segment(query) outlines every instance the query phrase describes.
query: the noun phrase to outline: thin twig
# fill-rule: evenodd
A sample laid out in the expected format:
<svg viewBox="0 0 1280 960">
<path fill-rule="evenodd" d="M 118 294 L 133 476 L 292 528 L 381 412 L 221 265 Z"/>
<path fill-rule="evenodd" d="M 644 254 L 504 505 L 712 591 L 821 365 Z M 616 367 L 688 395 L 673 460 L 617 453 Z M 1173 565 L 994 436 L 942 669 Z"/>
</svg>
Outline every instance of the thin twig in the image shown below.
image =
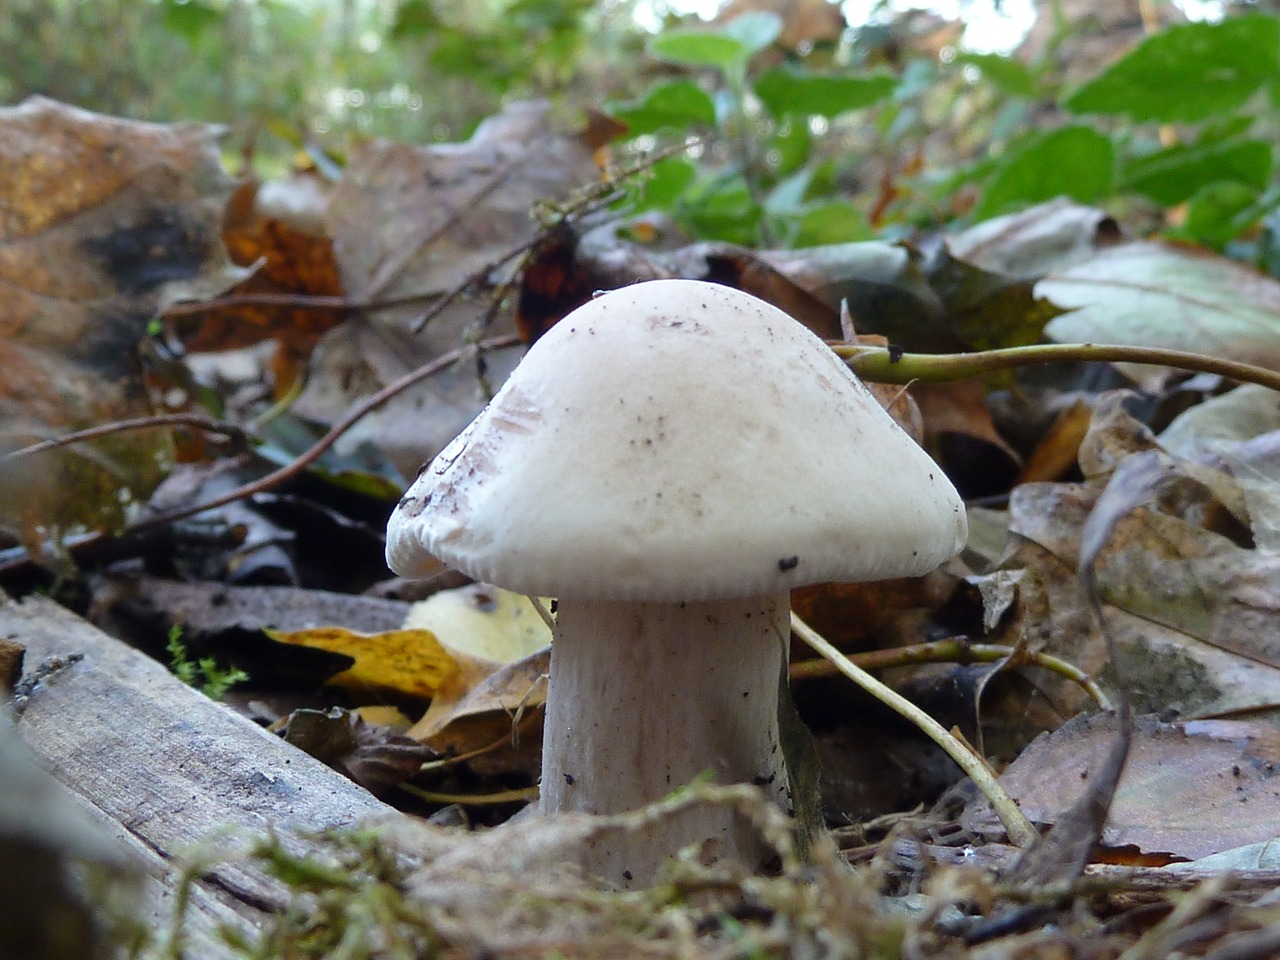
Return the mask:
<svg viewBox="0 0 1280 960">
<path fill-rule="evenodd" d="M 534 609 L 543 621 L 549 630 L 554 634 L 556 625 L 555 620 L 540 597 L 528 593 L 526 597 Z"/>
<path fill-rule="evenodd" d="M 507 334 L 448 351 L 357 403 L 314 444 L 288 464 L 263 477 L 207 501 L 139 521 L 117 536 L 122 538 L 145 532 L 268 490 L 294 477 L 313 463 L 359 420 L 413 384 L 432 376 L 475 351 L 484 351 L 516 345 L 520 342 L 517 334 Z M 107 534 L 99 531 L 66 546 L 67 550 L 74 553 L 87 549 L 107 539 Z M 22 558 L 0 563 L 0 573 L 7 573 L 32 561 L 27 551 Z"/>
<path fill-rule="evenodd" d="M 186 414 L 165 414 L 119 421 L 66 434 L 0 455 L 0 462 L 33 455 L 57 448 L 118 433 L 142 429 L 175 426 L 184 426 L 227 436 L 238 450 L 247 450 L 250 446 L 248 436 L 241 427 L 200 415 Z"/>
<path fill-rule="evenodd" d="M 367 296 L 371 298 L 377 297 L 387 289 L 410 262 L 430 244 L 436 241 L 470 214 L 477 210 L 479 203 L 503 185 L 522 160 L 522 155 L 508 160 L 493 170 L 460 207 L 450 210 L 442 222 L 426 229 L 415 242 L 406 244 L 398 253 L 385 263 L 372 280 Z"/>
<path fill-rule="evenodd" d="M 791 630 L 802 640 L 818 653 L 836 665 L 840 672 L 878 700 L 914 724 L 949 755 L 972 780 L 989 801 L 1012 841 L 1020 847 L 1026 847 L 1039 837 L 1035 828 L 1003 788 L 982 759 L 969 750 L 934 719 L 910 701 L 882 683 L 850 660 L 793 612 L 791 616 Z"/>
<path fill-rule="evenodd" d="M 406 293 L 385 297 L 367 297 L 355 298 L 344 296 L 258 292 L 234 294 L 207 300 L 178 303 L 165 309 L 164 319 L 203 314 L 214 310 L 261 306 L 341 312 L 375 312 L 429 301 L 442 296 L 439 290 Z"/>
<path fill-rule="evenodd" d="M 516 788 L 489 794 L 464 794 L 429 791 L 409 783 L 401 782 L 397 787 L 426 802 L 441 804 L 457 804 L 471 806 L 493 805 L 520 802 L 530 802 L 538 799 L 538 787 Z"/>
<path fill-rule="evenodd" d="M 470 288 L 483 280 L 497 268 L 518 257 L 525 257 L 533 247 L 545 240 L 545 235 L 541 232 L 533 237 L 513 246 L 468 275 L 443 294 L 427 311 L 412 321 L 409 325 L 410 331 L 415 334 L 420 333 L 430 321 L 440 314 Z M 500 297 L 496 296 L 491 299 L 491 309 L 496 312 L 496 304 L 500 301 Z"/>
<path fill-rule="evenodd" d="M 141 521 L 127 529 L 126 533 L 133 533 L 173 522 L 268 490 L 294 477 L 313 463 L 359 420 L 407 388 L 437 373 L 476 350 L 490 350 L 519 344 L 519 337 L 513 333 L 485 340 L 476 345 L 456 348 L 443 354 L 360 401 L 330 428 L 328 432 L 306 451 L 284 466 L 265 476 L 211 500 Z"/>
</svg>

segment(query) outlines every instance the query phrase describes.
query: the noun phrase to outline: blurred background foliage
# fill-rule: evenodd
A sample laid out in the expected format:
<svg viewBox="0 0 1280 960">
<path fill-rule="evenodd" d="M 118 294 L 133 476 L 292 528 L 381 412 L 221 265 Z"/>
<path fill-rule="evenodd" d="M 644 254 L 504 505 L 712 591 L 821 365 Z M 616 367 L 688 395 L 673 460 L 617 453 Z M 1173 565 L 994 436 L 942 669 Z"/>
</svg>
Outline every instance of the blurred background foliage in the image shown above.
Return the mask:
<svg viewBox="0 0 1280 960">
<path fill-rule="evenodd" d="M 1276 106 L 1280 101 L 1280 19 L 1277 0 L 1038 0 L 957 0 L 914 6 L 902 0 L 733 0 L 709 24 L 668 0 L 7 0 L 0 24 L 0 101 L 15 102 L 35 92 L 100 112 L 158 121 L 193 119 L 228 124 L 228 153 L 252 160 L 263 174 L 279 173 L 302 152 L 339 162 L 352 138 L 378 136 L 419 143 L 461 139 L 510 99 L 548 96 L 569 115 L 603 107 L 629 125 L 616 160 L 626 162 L 674 147 L 628 195 L 629 210 L 668 217 L 688 236 L 762 246 L 794 246 L 913 235 L 938 226 L 976 222 L 1060 195 L 1105 207 L 1128 223 L 1222 249 L 1274 271 Z M 1026 13 L 1016 33 L 995 43 L 967 22 Z"/>
<path fill-rule="evenodd" d="M 310 134 L 384 136 L 410 141 L 457 138 L 511 97 L 557 96 L 580 84 L 625 83 L 626 64 L 636 64 L 643 45 L 628 2 L 578 0 L 108 0 L 6 0 L 0 23 L 0 101 L 13 102 L 35 92 L 94 110 L 141 119 L 218 121 L 252 134 L 266 129 L 289 140 Z"/>
</svg>

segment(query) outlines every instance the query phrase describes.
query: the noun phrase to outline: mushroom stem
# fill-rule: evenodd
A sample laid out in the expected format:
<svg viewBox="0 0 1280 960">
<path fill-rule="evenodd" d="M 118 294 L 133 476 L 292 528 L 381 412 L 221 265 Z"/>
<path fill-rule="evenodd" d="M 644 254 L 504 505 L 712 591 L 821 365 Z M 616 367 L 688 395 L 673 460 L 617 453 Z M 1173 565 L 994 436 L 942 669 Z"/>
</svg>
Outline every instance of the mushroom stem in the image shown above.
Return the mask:
<svg viewBox="0 0 1280 960">
<path fill-rule="evenodd" d="M 543 812 L 622 813 L 660 799 L 707 772 L 718 783 L 756 783 L 786 810 L 789 791 L 778 731 L 778 689 L 787 654 L 790 606 L 787 592 L 750 598 L 669 604 L 578 601 L 559 602 L 545 725 L 540 807 Z M 666 856 L 693 843 L 705 844 L 703 852 L 714 859 L 731 858 L 754 868 L 767 852 L 754 832 L 729 809 L 700 808 L 677 820 L 660 824 L 663 836 L 625 837 L 607 849 L 593 850 L 583 869 L 625 887 L 647 883 Z"/>
</svg>

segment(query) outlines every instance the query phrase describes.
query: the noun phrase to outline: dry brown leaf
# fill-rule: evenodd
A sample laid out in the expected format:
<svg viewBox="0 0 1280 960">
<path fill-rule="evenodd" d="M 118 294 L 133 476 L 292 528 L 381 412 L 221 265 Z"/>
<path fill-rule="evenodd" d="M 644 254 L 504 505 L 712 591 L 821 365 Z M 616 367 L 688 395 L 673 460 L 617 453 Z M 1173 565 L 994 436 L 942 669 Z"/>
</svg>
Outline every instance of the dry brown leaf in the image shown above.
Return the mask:
<svg viewBox="0 0 1280 960">
<path fill-rule="evenodd" d="M 1280 632 L 1274 597 L 1280 594 L 1280 555 L 1252 532 L 1270 523 L 1266 510 L 1276 511 L 1275 500 L 1248 496 L 1241 483 L 1222 466 L 1175 458 L 1158 450 L 1149 431 L 1124 411 L 1120 394 L 1102 396 L 1079 458 L 1089 482 L 1082 484 L 1027 483 L 1012 491 L 1009 512 L 1010 546 L 1000 568 L 1028 572 L 1022 593 L 1037 600 L 1024 628 L 1025 640 L 1034 647 L 1059 656 L 1112 684 L 1103 638 L 1077 586 L 1077 569 L 1084 554 L 1096 555 L 1095 571 L 1108 623 L 1120 649 L 1122 675 L 1137 710 L 1191 718 L 1231 714 L 1266 715 L 1280 711 Z M 1039 673 L 1027 676 L 1064 713 L 1087 706 L 1082 693 L 1061 681 Z M 1242 475 L 1255 476 L 1266 461 L 1239 453 Z M 1262 437 L 1236 447 L 1260 444 Z M 1081 548 L 1087 532 L 1089 550 Z"/>
<path fill-rule="evenodd" d="M 1275 837 L 1280 819 L 1280 733 L 1268 725 L 1230 721 L 1205 721 L 1174 724 L 1162 723 L 1152 717 L 1140 717 L 1137 722 L 1130 754 L 1104 830 L 1104 843 L 1114 847 L 1133 845 L 1144 853 L 1191 859 Z M 1114 714 L 1077 718 L 1058 730 L 1038 738 L 1000 777 L 1002 783 L 1033 822 L 1048 825 L 1079 796 L 1116 734 Z M 966 825 L 986 834 L 1000 830 L 985 801 L 976 802 L 964 815 Z"/>
<path fill-rule="evenodd" d="M 0 367 L 6 372 L 0 390 L 0 450 L 73 430 L 151 412 L 136 351 L 151 319 L 176 299 L 210 297 L 243 276 L 228 259 L 220 238 L 221 215 L 231 184 L 220 165 L 214 128 L 197 124 L 158 125 L 105 117 L 39 97 L 0 111 L 0 210 Z M 0 470 L 0 528 L 31 542 L 78 524 L 102 528 L 120 524 L 127 504 L 146 494 L 162 474 L 167 454 L 167 435 L 154 432 L 130 434 L 24 459 Z"/>
<path fill-rule="evenodd" d="M 913 397 L 919 407 L 923 421 L 926 443 L 930 443 L 941 434 L 952 433 L 970 437 L 991 445 L 1006 455 L 1014 463 L 1021 463 L 1021 458 L 1000 435 L 993 422 L 985 398 L 985 388 L 980 380 L 970 379 L 948 383 L 916 383 L 911 388 Z"/>
<path fill-rule="evenodd" d="M 522 659 L 485 672 L 474 663 L 464 667 L 457 678 L 434 699 L 426 714 L 407 734 L 443 754 L 465 754 L 498 744 L 508 744 L 505 748 L 471 761 L 472 768 L 482 773 L 508 772 L 514 769 L 537 770 L 540 764 L 541 727 L 546 695 L 546 677 L 550 668 L 550 649 L 544 649 Z"/>
<path fill-rule="evenodd" d="M 227 296 L 264 294 L 297 296 L 300 302 L 290 305 L 250 304 L 215 308 L 178 323 L 183 344 L 190 351 L 223 351 L 250 345 L 273 338 L 278 346 L 273 362 L 274 386 L 278 396 L 289 390 L 321 336 L 344 319 L 346 311 L 308 306 L 301 297 L 342 297 L 343 291 L 330 238 L 264 212 L 256 203 L 260 185 L 254 181 L 241 185 L 231 203 L 223 237 L 233 261 L 244 268 L 254 268 L 253 274 L 227 292 Z"/>
<path fill-rule="evenodd" d="M 510 275 L 512 265 L 498 262 L 537 234 L 534 206 L 563 199 L 599 179 L 590 132 L 564 129 L 546 102 L 514 103 L 482 124 L 467 143 L 418 146 L 376 139 L 358 147 L 329 199 L 327 219 L 345 290 L 356 299 L 419 298 L 408 303 L 353 318 L 325 335 L 313 356 L 308 385 L 294 409 L 321 422 L 333 422 L 355 402 L 445 352 L 466 344 L 468 334 L 483 323 L 485 304 L 461 299 L 435 317 L 419 335 L 410 329 L 434 300 L 469 278 L 498 279 Z M 484 398 L 474 366 L 461 365 L 401 394 L 365 419 L 351 439 L 369 438 L 407 477 L 466 425 L 482 407 Z M 518 358 L 516 349 L 487 355 L 489 378 L 499 385 Z M 513 332 L 509 318 L 501 317 L 487 329 L 494 334 Z"/>
<path fill-rule="evenodd" d="M 1048 431 L 1041 439 L 1027 459 L 1017 483 L 1057 480 L 1076 466 L 1078 459 L 1080 446 L 1090 427 L 1092 413 L 1087 403 L 1082 399 L 1077 399 L 1058 414 Z"/>
<path fill-rule="evenodd" d="M 1232 442 L 1243 441 L 1280 430 L 1280 393 L 1259 385 L 1246 384 L 1192 406 L 1174 419 L 1158 436 L 1162 448 L 1175 455 L 1192 458 L 1210 453 L 1216 448 Z"/>
<path fill-rule="evenodd" d="M 294 711 L 280 725 L 284 739 L 360 784 L 376 796 L 383 796 L 398 784 L 418 772 L 422 764 L 434 758 L 433 751 L 383 725 L 374 724 L 355 712 L 335 707 L 325 711 L 303 709 Z"/>
<path fill-rule="evenodd" d="M 1059 269 L 1086 258 L 1101 248 L 1115 245 L 1121 238 L 1119 225 L 1102 210 L 1079 205 L 1065 198 L 1059 198 L 1010 215 L 987 220 L 946 238 L 946 244 L 952 255 L 993 273 L 1026 279 L 1037 279 L 1053 269 Z"/>
<path fill-rule="evenodd" d="M 868 640 L 895 618 L 910 610 L 919 609 L 933 610 L 942 606 L 955 588 L 957 579 L 943 567 L 923 577 L 903 578 L 860 584 L 819 584 L 792 591 L 792 608 L 798 616 L 842 651 L 866 649 Z"/>
</svg>

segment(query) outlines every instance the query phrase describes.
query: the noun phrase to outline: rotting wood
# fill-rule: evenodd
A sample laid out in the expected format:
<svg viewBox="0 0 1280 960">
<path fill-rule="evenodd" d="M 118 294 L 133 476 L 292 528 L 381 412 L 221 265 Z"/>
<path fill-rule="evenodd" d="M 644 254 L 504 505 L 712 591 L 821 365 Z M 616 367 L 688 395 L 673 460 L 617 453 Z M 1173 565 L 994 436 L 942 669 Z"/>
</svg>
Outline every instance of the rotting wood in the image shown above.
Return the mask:
<svg viewBox="0 0 1280 960">
<path fill-rule="evenodd" d="M 18 719 L 18 731 L 42 763 L 143 865 L 147 875 L 141 919 L 154 927 L 169 927 L 181 871 L 177 857 L 216 831 L 248 836 L 353 826 L 370 815 L 396 816 L 393 810 L 336 772 L 178 681 L 161 665 L 48 600 L 36 597 L 16 603 L 0 592 L 0 636 L 21 642 L 26 648 L 25 676 L 43 675 L 30 689 Z M 250 863 L 220 863 L 194 885 L 184 928 L 189 955 L 208 959 L 232 955 L 217 933 L 220 924 L 252 929 L 266 912 L 283 906 L 286 890 Z M 40 669 L 53 658 L 72 658 L 57 670 Z M 309 842 L 289 840 L 296 852 L 305 851 Z"/>
</svg>

